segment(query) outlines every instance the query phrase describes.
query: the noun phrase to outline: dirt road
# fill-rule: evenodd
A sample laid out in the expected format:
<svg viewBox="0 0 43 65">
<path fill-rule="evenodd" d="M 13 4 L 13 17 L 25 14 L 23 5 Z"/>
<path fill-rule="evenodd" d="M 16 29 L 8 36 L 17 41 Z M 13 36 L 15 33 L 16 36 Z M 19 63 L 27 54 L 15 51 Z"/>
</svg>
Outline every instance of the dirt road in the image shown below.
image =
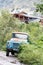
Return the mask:
<svg viewBox="0 0 43 65">
<path fill-rule="evenodd" d="M 10 56 L 8 57 L 6 57 L 6 52 L 2 51 L 0 51 L 0 65 L 23 65 L 25 64 L 21 64 L 18 59 L 10 54 Z"/>
</svg>

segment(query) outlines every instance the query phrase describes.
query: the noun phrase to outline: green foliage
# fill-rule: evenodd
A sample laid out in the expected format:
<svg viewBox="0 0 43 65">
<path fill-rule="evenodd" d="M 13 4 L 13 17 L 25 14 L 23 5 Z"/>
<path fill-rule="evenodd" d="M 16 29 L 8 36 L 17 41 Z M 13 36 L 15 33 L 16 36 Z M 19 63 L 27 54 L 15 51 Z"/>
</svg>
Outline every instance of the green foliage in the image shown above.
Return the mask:
<svg viewBox="0 0 43 65">
<path fill-rule="evenodd" d="M 41 48 L 37 48 L 39 47 L 32 44 L 24 44 L 22 45 L 21 45 L 20 49 L 21 47 L 21 53 L 19 53 L 18 57 L 20 61 L 28 65 L 43 65 L 43 49 Z"/>
<path fill-rule="evenodd" d="M 11 33 L 14 31 L 16 31 L 16 26 L 18 28 L 20 26 L 17 26 L 18 20 L 13 17 L 12 18 L 12 14 L 11 16 L 8 11 L 2 11 L 2 14 L 0 18 L 0 45 L 1 49 L 2 47 L 6 42 L 8 40 L 11 38 Z"/>
<path fill-rule="evenodd" d="M 6 42 L 8 40 L 11 38 L 12 32 L 16 32 L 14 31 L 19 32 L 27 32 L 29 34 L 29 38 L 30 42 L 38 45 L 39 47 L 41 45 L 43 48 L 42 44 L 43 46 L 43 26 L 42 28 L 38 22 L 36 23 L 37 22 L 26 24 L 21 22 L 17 19 L 13 17 L 12 18 L 12 14 L 11 16 L 8 11 L 2 11 L 2 16 L 0 18 L 0 43 L 1 49 L 2 47 Z"/>
<path fill-rule="evenodd" d="M 1 50 L 5 50 L 6 46 L 6 44 L 7 40 L 11 39 L 12 32 L 27 32 L 29 36 L 29 40 L 31 44 L 32 42 L 31 46 L 30 44 L 27 45 L 23 44 L 25 45 L 21 46 L 21 50 L 22 49 L 19 55 L 19 59 L 25 63 L 31 65 L 43 65 L 43 49 L 42 51 L 43 47 L 43 26 L 42 28 L 38 22 L 33 22 L 32 24 L 32 22 L 28 24 L 23 23 L 21 22 L 17 19 L 13 17 L 12 18 L 12 14 L 11 16 L 8 11 L 2 11 L 2 16 L 0 18 L 0 48 Z"/>
<path fill-rule="evenodd" d="M 43 4 L 37 4 L 36 9 L 37 13 L 39 10 L 42 14 L 43 12 Z"/>
</svg>

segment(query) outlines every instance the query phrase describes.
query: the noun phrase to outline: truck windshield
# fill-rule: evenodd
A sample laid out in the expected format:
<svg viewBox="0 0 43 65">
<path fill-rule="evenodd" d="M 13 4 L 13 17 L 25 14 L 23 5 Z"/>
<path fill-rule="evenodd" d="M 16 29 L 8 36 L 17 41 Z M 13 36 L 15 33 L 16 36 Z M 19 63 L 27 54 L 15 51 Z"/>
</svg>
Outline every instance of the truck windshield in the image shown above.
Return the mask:
<svg viewBox="0 0 43 65">
<path fill-rule="evenodd" d="M 16 37 L 22 39 L 27 39 L 27 35 L 21 34 L 15 34 Z"/>
<path fill-rule="evenodd" d="M 28 36 L 25 34 L 13 34 L 13 38 L 25 39 L 27 39 Z"/>
</svg>

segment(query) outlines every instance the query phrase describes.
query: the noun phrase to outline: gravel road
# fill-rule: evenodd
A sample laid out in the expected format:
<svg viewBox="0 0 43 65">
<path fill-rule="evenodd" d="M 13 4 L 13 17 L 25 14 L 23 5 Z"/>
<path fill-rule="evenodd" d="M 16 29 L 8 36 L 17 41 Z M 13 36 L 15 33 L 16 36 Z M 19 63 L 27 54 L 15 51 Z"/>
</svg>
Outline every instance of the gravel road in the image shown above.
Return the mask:
<svg viewBox="0 0 43 65">
<path fill-rule="evenodd" d="M 10 54 L 10 56 L 8 57 L 6 57 L 6 52 L 2 51 L 0 51 L 0 65 L 23 65 L 25 64 L 21 64 L 18 59 Z"/>
</svg>

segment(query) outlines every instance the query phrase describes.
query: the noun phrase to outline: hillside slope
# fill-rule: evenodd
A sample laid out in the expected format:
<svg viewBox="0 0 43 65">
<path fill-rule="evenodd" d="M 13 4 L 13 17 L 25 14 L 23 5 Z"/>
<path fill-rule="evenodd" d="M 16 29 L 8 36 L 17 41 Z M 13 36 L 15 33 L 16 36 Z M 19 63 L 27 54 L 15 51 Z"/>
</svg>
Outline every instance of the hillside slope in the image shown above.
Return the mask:
<svg viewBox="0 0 43 65">
<path fill-rule="evenodd" d="M 14 6 L 17 7 L 27 7 L 25 8 L 29 7 L 27 8 L 32 7 L 34 6 L 33 3 L 40 3 L 40 0 L 22 0 L 24 1 L 20 0 L 0 0 L 0 8 L 6 7 L 9 8 L 13 8 Z"/>
</svg>

